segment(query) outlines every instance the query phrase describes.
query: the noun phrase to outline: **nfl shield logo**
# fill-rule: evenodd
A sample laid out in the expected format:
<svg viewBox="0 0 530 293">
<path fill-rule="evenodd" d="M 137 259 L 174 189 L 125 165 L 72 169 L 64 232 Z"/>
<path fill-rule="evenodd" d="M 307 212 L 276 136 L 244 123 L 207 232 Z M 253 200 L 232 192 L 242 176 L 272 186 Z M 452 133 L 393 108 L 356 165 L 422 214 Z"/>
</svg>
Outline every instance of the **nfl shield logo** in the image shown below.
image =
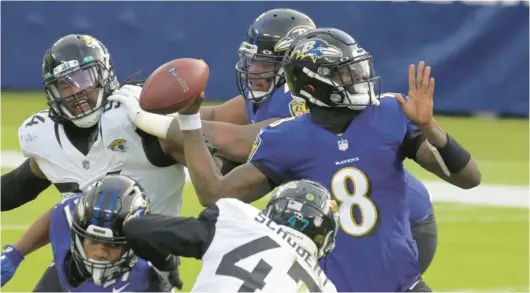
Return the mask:
<svg viewBox="0 0 530 293">
<path fill-rule="evenodd" d="M 346 139 L 342 139 L 337 142 L 338 144 L 338 148 L 340 151 L 344 151 L 348 149 L 349 145 L 348 147 L 348 141 Z"/>
<path fill-rule="evenodd" d="M 84 160 L 82 164 L 83 168 L 86 170 L 88 170 L 90 167 L 90 162 L 88 160 Z"/>
</svg>

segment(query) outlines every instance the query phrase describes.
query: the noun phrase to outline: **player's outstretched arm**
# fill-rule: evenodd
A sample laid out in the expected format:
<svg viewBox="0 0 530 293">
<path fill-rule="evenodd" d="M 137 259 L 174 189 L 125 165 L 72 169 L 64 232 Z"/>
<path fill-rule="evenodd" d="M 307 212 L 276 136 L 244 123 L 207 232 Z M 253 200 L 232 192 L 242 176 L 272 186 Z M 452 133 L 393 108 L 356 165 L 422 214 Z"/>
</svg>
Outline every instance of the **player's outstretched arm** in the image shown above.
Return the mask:
<svg viewBox="0 0 530 293">
<path fill-rule="evenodd" d="M 214 106 L 202 106 L 200 109 L 200 115 L 202 120 L 209 121 L 214 121 L 242 125 L 248 124 L 248 119 L 245 104 L 245 99 L 240 95 L 227 101 L 220 105 Z"/>
<path fill-rule="evenodd" d="M 51 219 L 52 214 L 54 207 L 39 217 L 24 233 L 14 246 L 25 256 L 42 247 L 46 245 L 50 242 L 49 235 Z"/>
<path fill-rule="evenodd" d="M 252 202 L 264 196 L 272 189 L 268 177 L 253 165 L 248 163 L 240 166 L 229 172 L 226 176 L 222 176 L 210 156 L 202 135 L 201 126 L 201 121 L 198 113 L 200 105 L 205 98 L 202 94 L 194 104 L 183 110 L 178 118 L 184 138 L 184 151 L 189 173 L 200 201 L 202 205 L 207 206 L 213 204 L 217 199 L 226 197 L 237 198 L 246 202 Z M 171 135 L 172 131 L 170 126 L 167 132 L 168 140 Z"/>
<path fill-rule="evenodd" d="M 209 142 L 215 146 L 220 155 L 234 162 L 242 163 L 246 162 L 251 149 L 257 135 L 262 128 L 279 119 L 280 118 L 272 118 L 258 123 L 248 124 L 248 120 L 244 98 L 242 96 L 238 96 L 218 106 L 201 106 L 199 112 L 202 120 L 202 129 L 204 136 Z M 182 147 L 183 138 L 181 130 L 176 125 L 172 126 L 179 131 L 173 131 L 171 136 L 172 140 L 170 144 L 176 150 L 172 153 L 178 152 Z M 173 118 L 178 115 L 172 114 Z"/>
<path fill-rule="evenodd" d="M 435 79 L 430 77 L 431 70 L 431 66 L 425 66 L 425 62 L 421 61 L 418 65 L 417 72 L 414 65 L 410 65 L 408 73 L 409 85 L 408 98 L 406 99 L 400 94 L 396 94 L 396 98 L 401 105 L 407 118 L 414 123 L 426 139 L 420 146 L 415 154 L 415 160 L 423 167 L 446 181 L 459 187 L 467 189 L 475 187 L 479 185 L 481 180 L 481 173 L 475 160 L 471 157 L 470 153 L 461 146 L 439 126 L 433 118 L 433 100 L 435 84 Z"/>
<path fill-rule="evenodd" d="M 268 193 L 271 189 L 268 178 L 252 164 L 247 163 L 236 168 L 223 177 L 209 155 L 208 150 L 204 142 L 200 129 L 195 130 L 184 131 L 184 151 L 189 172 L 193 184 L 200 201 L 203 206 L 208 206 L 214 203 L 219 199 L 229 197 L 237 198 L 246 202 L 253 202 Z"/>
<path fill-rule="evenodd" d="M 239 125 L 220 122 L 207 121 L 203 121 L 202 126 L 202 131 L 204 135 L 216 148 L 221 155 L 229 160 L 240 163 L 246 163 L 252 147 L 257 135 L 262 128 L 279 119 L 277 118 L 272 118 L 258 123 L 243 125 Z"/>
<path fill-rule="evenodd" d="M 29 158 L 17 168 L 1 176 L 1 211 L 8 211 L 19 207 L 33 200 L 43 191 L 51 185 L 50 181 L 46 179 L 39 167 L 33 158 Z"/>
<path fill-rule="evenodd" d="M 13 277 L 18 267 L 23 260 L 25 256 L 45 245 L 49 243 L 49 231 L 52 212 L 53 208 L 36 220 L 30 227 L 14 245 L 7 245 L 4 249 L 2 253 L 1 278 L 2 287 Z"/>
<path fill-rule="evenodd" d="M 201 259 L 211 239 L 213 231 L 213 224 L 209 224 L 208 219 L 201 218 L 197 219 L 193 218 L 175 217 L 156 214 L 153 214 L 142 217 L 134 218 L 128 221 L 124 225 L 124 234 L 129 244 L 137 256 L 151 262 L 159 270 L 164 271 L 168 269 L 168 256 L 173 255 Z"/>
<path fill-rule="evenodd" d="M 113 95 L 108 99 L 123 103 L 127 109 L 128 115 L 135 124 L 144 131 L 159 138 L 171 141 L 179 141 L 177 137 L 182 129 L 184 146 L 185 160 L 200 201 L 205 206 L 210 205 L 220 198 L 233 197 L 249 202 L 264 196 L 272 189 L 268 177 L 252 164 L 245 164 L 235 169 L 225 176 L 221 176 L 220 172 L 205 143 L 201 128 L 201 120 L 199 112 L 200 105 L 205 97 L 201 94 L 196 102 L 183 111 L 179 111 L 181 115 L 176 118 L 151 113 L 141 110 L 136 99 L 118 95 Z"/>
<path fill-rule="evenodd" d="M 479 185 L 481 180 L 481 173 L 476 161 L 467 150 L 460 145 L 456 140 L 450 136 L 433 120 L 433 124 L 428 127 L 431 129 L 420 128 L 421 132 L 428 138 L 420 145 L 415 156 L 415 161 L 425 169 L 441 178 L 447 182 L 464 189 L 468 189 L 473 188 Z"/>
<path fill-rule="evenodd" d="M 262 128 L 279 119 L 280 118 L 272 118 L 258 123 L 245 125 L 240 125 L 222 122 L 212 121 L 202 121 L 202 131 L 205 139 L 215 147 L 217 152 L 223 157 L 231 161 L 239 163 L 244 163 L 247 159 L 257 135 Z M 161 140 L 161 144 L 165 152 L 172 155 L 179 163 L 186 164 L 183 149 L 184 137 L 179 125 L 178 120 L 174 120 L 171 126 L 172 130 L 171 134 L 167 138 L 167 142 Z M 174 117 L 178 117 L 178 115 L 171 115 Z"/>
</svg>

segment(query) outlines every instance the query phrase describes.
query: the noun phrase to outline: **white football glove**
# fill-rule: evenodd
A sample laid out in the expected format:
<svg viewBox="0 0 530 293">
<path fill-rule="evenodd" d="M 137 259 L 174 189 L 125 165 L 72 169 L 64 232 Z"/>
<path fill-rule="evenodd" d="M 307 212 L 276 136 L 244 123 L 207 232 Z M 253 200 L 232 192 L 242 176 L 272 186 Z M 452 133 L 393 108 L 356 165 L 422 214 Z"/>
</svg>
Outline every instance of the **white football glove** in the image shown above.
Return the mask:
<svg viewBox="0 0 530 293">
<path fill-rule="evenodd" d="M 139 116 L 143 111 L 140 106 L 138 98 L 134 95 L 130 93 L 123 91 L 116 90 L 107 100 L 118 102 L 122 104 L 126 110 L 127 115 L 134 124 L 136 124 Z"/>
<path fill-rule="evenodd" d="M 119 102 L 125 107 L 128 116 L 135 125 L 140 111 L 144 111 L 140 108 L 139 101 L 140 95 L 143 87 L 132 85 L 125 85 L 120 88 L 114 91 L 108 100 Z"/>
<path fill-rule="evenodd" d="M 151 113 L 142 110 L 139 104 L 139 99 L 142 88 L 138 86 L 130 85 L 125 85 L 112 93 L 112 95 L 107 100 L 119 102 L 123 105 L 126 110 L 127 115 L 132 122 L 134 124 L 139 128 L 147 133 L 160 138 L 165 139 L 169 127 L 174 118 Z"/>
<path fill-rule="evenodd" d="M 125 85 L 120 88 L 116 90 L 111 94 L 116 95 L 114 94 L 128 97 L 133 97 L 137 99 L 135 100 L 139 100 L 141 92 L 142 92 L 142 87 L 134 85 Z"/>
</svg>

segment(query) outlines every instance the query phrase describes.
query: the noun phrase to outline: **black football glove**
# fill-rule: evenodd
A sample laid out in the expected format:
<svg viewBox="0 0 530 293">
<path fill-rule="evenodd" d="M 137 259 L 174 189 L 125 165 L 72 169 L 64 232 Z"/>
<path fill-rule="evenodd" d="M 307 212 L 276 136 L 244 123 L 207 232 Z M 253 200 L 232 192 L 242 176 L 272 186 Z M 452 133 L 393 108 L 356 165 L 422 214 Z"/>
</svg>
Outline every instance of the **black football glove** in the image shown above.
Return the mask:
<svg viewBox="0 0 530 293">
<path fill-rule="evenodd" d="M 180 259 L 175 256 L 169 256 L 167 262 L 167 266 L 165 266 L 164 270 L 160 270 L 154 267 L 158 275 L 160 282 L 161 290 L 164 292 L 171 292 L 174 287 L 175 287 L 181 291 L 183 287 L 183 283 L 180 279 L 178 268 L 180 264 Z"/>
</svg>

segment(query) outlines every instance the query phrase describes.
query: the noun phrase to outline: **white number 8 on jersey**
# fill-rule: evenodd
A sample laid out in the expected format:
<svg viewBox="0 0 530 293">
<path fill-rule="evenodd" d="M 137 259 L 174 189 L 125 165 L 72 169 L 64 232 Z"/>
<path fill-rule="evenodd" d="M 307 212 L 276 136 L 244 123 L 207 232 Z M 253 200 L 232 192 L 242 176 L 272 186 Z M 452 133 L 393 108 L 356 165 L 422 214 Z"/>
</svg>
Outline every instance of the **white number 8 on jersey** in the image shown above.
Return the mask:
<svg viewBox="0 0 530 293">
<path fill-rule="evenodd" d="M 368 234 L 376 225 L 378 216 L 377 209 L 373 201 L 367 196 L 370 188 L 367 176 L 359 169 L 352 167 L 347 167 L 338 171 L 333 177 L 331 181 L 331 191 L 335 197 L 340 203 L 339 212 L 339 224 L 344 232 L 352 236 L 362 236 Z M 353 212 L 354 205 L 360 209 L 361 218 L 360 224 L 355 220 Z M 351 181 L 353 188 L 353 193 L 348 190 L 348 181 Z"/>
</svg>

